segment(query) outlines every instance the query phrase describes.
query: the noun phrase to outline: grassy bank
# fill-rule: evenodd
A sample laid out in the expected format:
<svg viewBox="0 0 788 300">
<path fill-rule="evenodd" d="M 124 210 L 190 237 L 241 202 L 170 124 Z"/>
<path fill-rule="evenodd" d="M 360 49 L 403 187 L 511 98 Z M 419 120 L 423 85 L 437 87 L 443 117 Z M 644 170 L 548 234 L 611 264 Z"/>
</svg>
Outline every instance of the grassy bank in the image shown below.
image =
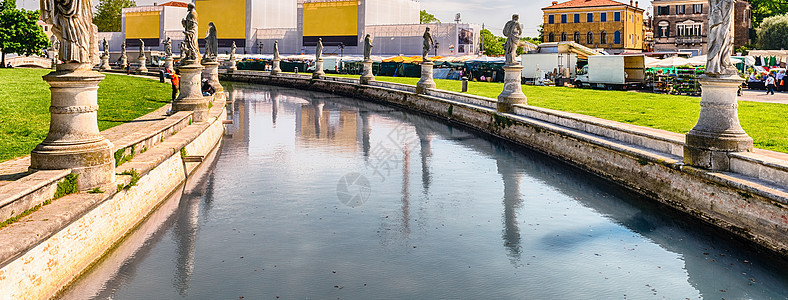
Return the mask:
<svg viewBox="0 0 788 300">
<path fill-rule="evenodd" d="M 30 69 L 0 69 L 0 96 L 5 102 L 0 108 L 0 162 L 26 155 L 45 138 L 48 131 L 50 116 L 49 112 L 50 100 L 49 85 L 41 79 L 52 70 Z M 107 74 L 105 79 L 99 84 L 98 99 L 99 108 L 98 115 L 99 130 L 104 130 L 132 120 L 148 113 L 168 103 L 171 91 L 169 85 L 146 79 L 121 75 Z"/>
<path fill-rule="evenodd" d="M 523 92 L 528 98 L 529 105 L 587 115 L 637 125 L 685 134 L 696 124 L 700 110 L 700 98 L 694 97 L 644 93 L 628 91 L 613 91 L 556 87 L 547 87 L 523 85 Z M 788 115 L 788 105 L 780 104 L 739 101 L 739 117 L 743 128 L 754 140 L 756 148 L 765 149 L 788 153 L 788 123 L 785 119 Z M 485 97 L 496 98 L 503 88 L 503 83 L 469 82 L 469 93 Z M 438 89 L 461 92 L 461 82 L 454 80 L 440 80 L 435 80 Z M 375 80 L 414 85 L 418 82 L 419 78 L 393 77 L 380 77 Z M 358 77 L 357 75 L 337 75 L 333 74 L 329 76 Z"/>
</svg>

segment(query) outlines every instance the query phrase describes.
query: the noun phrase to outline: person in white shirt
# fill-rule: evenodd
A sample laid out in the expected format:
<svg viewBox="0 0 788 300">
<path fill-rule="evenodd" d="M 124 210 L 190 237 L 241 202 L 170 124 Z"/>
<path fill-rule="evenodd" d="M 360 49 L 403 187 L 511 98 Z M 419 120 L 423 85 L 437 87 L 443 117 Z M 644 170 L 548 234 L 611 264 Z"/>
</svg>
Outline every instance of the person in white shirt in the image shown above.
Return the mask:
<svg viewBox="0 0 788 300">
<path fill-rule="evenodd" d="M 765 82 L 767 90 L 767 93 L 765 94 L 770 95 L 768 94 L 774 95 L 775 78 L 770 74 L 768 74 Z"/>
<path fill-rule="evenodd" d="M 786 71 L 784 70 L 780 70 L 776 76 L 775 80 L 775 84 L 778 91 L 783 91 L 785 87 L 784 79 L 786 75 Z"/>
</svg>

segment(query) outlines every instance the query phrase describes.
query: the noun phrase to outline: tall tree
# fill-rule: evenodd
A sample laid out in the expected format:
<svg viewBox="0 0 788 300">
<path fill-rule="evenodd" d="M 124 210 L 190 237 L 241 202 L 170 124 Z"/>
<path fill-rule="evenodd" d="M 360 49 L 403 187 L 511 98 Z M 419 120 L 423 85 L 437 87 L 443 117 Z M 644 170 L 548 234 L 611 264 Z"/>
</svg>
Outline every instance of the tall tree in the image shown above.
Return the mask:
<svg viewBox="0 0 788 300">
<path fill-rule="evenodd" d="M 750 0 L 752 7 L 752 17 L 753 27 L 755 28 L 759 27 L 764 20 L 766 18 L 783 14 L 788 13 L 788 0 Z"/>
<path fill-rule="evenodd" d="M 499 56 L 504 54 L 503 43 L 507 40 L 503 37 L 499 37 L 492 34 L 490 30 L 484 28 L 481 32 L 481 37 L 484 45 L 483 54 L 489 56 Z"/>
<path fill-rule="evenodd" d="M 92 22 L 96 24 L 100 32 L 120 32 L 122 27 L 121 23 L 122 11 L 123 8 L 133 7 L 137 6 L 134 0 L 100 0 L 98 5 L 96 7 L 96 13 Z"/>
<path fill-rule="evenodd" d="M 788 14 L 784 15 L 776 16 L 764 19 L 757 31 L 758 41 L 757 45 L 758 49 L 770 50 L 783 49 L 788 48 Z"/>
<path fill-rule="evenodd" d="M 420 24 L 438 23 L 442 22 L 434 16 L 435 15 L 429 13 L 425 10 L 421 10 L 420 13 Z"/>
<path fill-rule="evenodd" d="M 10 1 L 6 1 L 0 14 L 0 46 L 2 68 L 6 66 L 5 59 L 6 53 L 15 53 L 23 55 L 41 55 L 41 50 L 49 47 L 49 40 L 43 31 L 43 28 L 37 24 L 39 17 L 39 11 L 30 11 L 15 8 L 14 1 Z M 14 6 L 9 6 L 9 2 Z"/>
<path fill-rule="evenodd" d="M 16 8 L 16 0 L 3 0 L 5 1 L 0 1 L 0 11 L 7 9 L 12 9 Z"/>
</svg>

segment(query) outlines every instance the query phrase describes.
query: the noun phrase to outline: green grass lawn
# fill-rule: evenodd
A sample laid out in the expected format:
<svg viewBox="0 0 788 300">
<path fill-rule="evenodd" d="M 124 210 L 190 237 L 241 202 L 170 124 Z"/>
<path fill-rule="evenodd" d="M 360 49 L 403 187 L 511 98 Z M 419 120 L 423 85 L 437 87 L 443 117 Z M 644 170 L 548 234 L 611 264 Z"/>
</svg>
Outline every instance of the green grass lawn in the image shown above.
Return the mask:
<svg viewBox="0 0 788 300">
<path fill-rule="evenodd" d="M 522 85 L 523 91 L 528 98 L 528 105 L 576 113 L 637 125 L 685 134 L 696 124 L 700 110 L 700 98 L 695 97 L 645 93 L 629 91 L 615 91 Z M 788 153 L 788 105 L 780 104 L 739 101 L 739 117 L 743 128 L 754 140 L 756 148 L 765 149 Z M 496 98 L 503 88 L 503 83 L 469 82 L 469 93 L 485 97 Z M 461 81 L 436 79 L 437 89 L 461 92 Z M 375 80 L 414 85 L 418 82 L 419 78 L 377 76 Z M 338 76 L 358 78 L 358 75 L 340 75 L 332 74 L 329 76 Z"/>
<path fill-rule="evenodd" d="M 0 98 L 6 102 L 0 106 L 0 162 L 29 154 L 31 150 L 45 138 L 48 132 L 50 116 L 49 112 L 50 100 L 49 86 L 41 77 L 52 71 L 37 69 L 0 69 Z M 172 96 L 169 84 L 163 84 L 147 79 L 110 74 L 106 74 L 106 78 L 99 84 L 98 99 L 99 108 L 98 115 L 99 130 L 104 130 L 135 119 L 167 104 Z"/>
</svg>

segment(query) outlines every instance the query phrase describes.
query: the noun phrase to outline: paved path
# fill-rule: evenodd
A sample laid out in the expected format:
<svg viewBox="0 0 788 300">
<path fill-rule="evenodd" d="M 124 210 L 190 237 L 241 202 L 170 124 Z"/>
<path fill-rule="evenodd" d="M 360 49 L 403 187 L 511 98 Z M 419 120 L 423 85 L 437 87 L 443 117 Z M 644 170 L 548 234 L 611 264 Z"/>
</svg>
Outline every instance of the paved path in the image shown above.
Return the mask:
<svg viewBox="0 0 788 300">
<path fill-rule="evenodd" d="M 740 95 L 739 100 L 744 101 L 749 101 L 771 103 L 788 104 L 788 92 L 777 92 L 773 95 L 766 95 L 765 91 L 754 90 L 750 90 L 744 89 L 741 97 Z"/>
</svg>

